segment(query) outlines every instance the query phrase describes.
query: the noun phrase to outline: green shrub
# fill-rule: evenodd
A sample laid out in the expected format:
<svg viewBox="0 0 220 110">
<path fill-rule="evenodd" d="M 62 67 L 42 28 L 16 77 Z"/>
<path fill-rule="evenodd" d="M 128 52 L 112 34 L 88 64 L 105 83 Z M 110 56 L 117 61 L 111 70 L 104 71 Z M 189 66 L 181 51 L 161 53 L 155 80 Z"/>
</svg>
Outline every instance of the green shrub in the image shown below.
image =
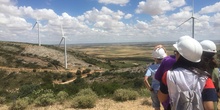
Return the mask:
<svg viewBox="0 0 220 110">
<path fill-rule="evenodd" d="M 82 71 L 82 74 L 90 73 L 91 71 L 91 69 L 86 69 Z"/>
<path fill-rule="evenodd" d="M 92 74 L 87 74 L 87 77 L 91 77 L 90 80 L 91 80 L 100 76 L 101 73 L 99 72 L 95 72 Z"/>
<path fill-rule="evenodd" d="M 91 90 L 93 89 L 88 88 L 87 89 L 83 89 L 79 91 L 73 99 L 72 102 L 71 106 L 75 108 L 93 108 L 95 105 L 98 98 L 98 97 L 94 91 Z"/>
<path fill-rule="evenodd" d="M 118 89 L 114 92 L 113 97 L 113 99 L 117 101 L 122 101 L 133 100 L 137 99 L 137 98 L 139 95 L 137 91 L 125 89 Z"/>
<path fill-rule="evenodd" d="M 66 75 L 67 78 L 73 78 L 74 77 L 73 74 L 74 73 L 68 72 Z"/>
<path fill-rule="evenodd" d="M 69 95 L 68 93 L 64 91 L 60 91 L 57 95 L 57 100 L 61 103 L 63 103 Z"/>
<path fill-rule="evenodd" d="M 88 95 L 93 96 L 97 96 L 95 92 L 90 88 L 85 88 L 87 89 L 82 89 L 75 95 L 78 96 Z"/>
<path fill-rule="evenodd" d="M 24 110 L 28 105 L 29 104 L 27 99 L 25 98 L 21 98 L 23 99 L 19 99 L 14 102 L 10 107 L 9 109 L 12 110 Z"/>
<path fill-rule="evenodd" d="M 53 93 L 46 93 L 44 94 L 43 94 L 35 99 L 35 104 L 38 106 L 42 106 L 53 105 L 51 104 L 55 103 L 56 99 L 55 101 L 55 97 Z"/>
<path fill-rule="evenodd" d="M 94 91 L 98 94 L 98 96 L 106 97 L 111 96 L 114 94 L 114 91 L 120 88 L 121 88 L 121 87 L 120 83 L 116 82 L 108 82 L 104 83 L 94 82 L 93 83 L 91 86 L 91 87 L 93 90 Z"/>
<path fill-rule="evenodd" d="M 82 72 L 79 70 L 77 70 L 76 73 L 76 75 L 81 75 Z"/>
<path fill-rule="evenodd" d="M 39 88 L 41 89 L 33 90 L 31 96 L 35 99 L 43 94 L 48 94 L 46 93 L 53 94 L 55 93 L 50 89 L 45 89 Z"/>
<path fill-rule="evenodd" d="M 149 90 L 148 91 L 146 87 L 141 89 L 137 92 L 142 96 L 145 97 L 150 97 L 150 93 L 151 94 Z"/>
<path fill-rule="evenodd" d="M 6 102 L 6 98 L 4 97 L 0 97 L 0 104 L 4 104 Z"/>
<path fill-rule="evenodd" d="M 33 72 L 36 72 L 36 69 L 33 69 Z"/>
<path fill-rule="evenodd" d="M 144 82 L 142 78 L 140 79 L 141 78 L 136 78 L 133 82 L 134 89 L 135 88 L 139 88 L 146 87 L 144 84 Z"/>
<path fill-rule="evenodd" d="M 83 95 L 81 96 L 77 96 L 73 98 L 71 106 L 75 108 L 91 108 L 95 107 L 96 101 L 97 101 L 97 97 L 92 95 L 93 96 L 87 95 Z"/>
<path fill-rule="evenodd" d="M 19 90 L 19 97 L 22 97 L 30 95 L 32 92 L 38 88 L 38 86 L 33 84 L 29 84 L 25 85 L 22 85 Z"/>
</svg>

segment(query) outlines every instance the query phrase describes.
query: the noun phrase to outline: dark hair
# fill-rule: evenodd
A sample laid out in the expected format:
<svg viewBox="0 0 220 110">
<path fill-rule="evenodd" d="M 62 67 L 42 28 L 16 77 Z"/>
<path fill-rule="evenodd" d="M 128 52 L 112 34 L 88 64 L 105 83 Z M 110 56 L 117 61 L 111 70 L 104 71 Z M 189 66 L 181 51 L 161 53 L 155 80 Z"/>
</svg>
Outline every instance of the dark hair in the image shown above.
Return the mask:
<svg viewBox="0 0 220 110">
<path fill-rule="evenodd" d="M 197 68 L 200 66 L 198 65 L 199 63 L 192 62 L 186 59 L 180 55 L 179 59 L 175 62 L 172 68 L 172 70 L 180 67 L 187 69 L 190 68 Z"/>
<path fill-rule="evenodd" d="M 199 65 L 201 69 L 210 73 L 212 73 L 213 69 L 217 67 L 218 67 L 217 62 L 214 57 L 215 53 L 205 52 L 203 50 L 203 52 L 200 64 Z"/>
<path fill-rule="evenodd" d="M 190 71 L 195 74 L 199 75 L 200 76 L 205 76 L 203 75 L 210 77 L 209 73 L 205 71 L 204 71 L 199 67 L 200 65 L 199 64 L 201 63 L 197 62 L 199 63 L 193 62 L 192 62 L 186 59 L 180 55 L 179 59 L 175 62 L 171 70 L 173 70 L 180 67 L 183 68 L 184 68 Z"/>
</svg>

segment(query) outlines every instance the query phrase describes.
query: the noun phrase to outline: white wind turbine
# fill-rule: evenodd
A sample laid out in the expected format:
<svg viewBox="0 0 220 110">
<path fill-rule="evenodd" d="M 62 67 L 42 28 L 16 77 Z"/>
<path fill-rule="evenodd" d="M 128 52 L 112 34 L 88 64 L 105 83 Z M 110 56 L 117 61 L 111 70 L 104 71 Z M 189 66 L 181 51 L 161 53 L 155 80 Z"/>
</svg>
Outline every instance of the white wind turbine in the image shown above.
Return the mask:
<svg viewBox="0 0 220 110">
<path fill-rule="evenodd" d="M 181 26 L 183 24 L 191 19 L 192 19 L 192 38 L 194 38 L 194 19 L 195 21 L 194 12 L 194 0 L 192 0 L 193 9 L 192 12 L 192 16 L 184 22 L 177 27 L 177 28 Z"/>
<path fill-rule="evenodd" d="M 40 31 L 39 25 L 39 21 L 37 20 L 32 29 L 33 30 L 37 24 L 38 32 L 38 45 L 41 46 L 41 41 L 39 33 Z"/>
<path fill-rule="evenodd" d="M 66 36 L 64 34 L 62 24 L 61 25 L 61 31 L 62 37 L 60 42 L 59 45 L 59 47 L 64 39 L 64 57 L 65 69 L 67 69 L 67 57 L 66 44 Z"/>
</svg>

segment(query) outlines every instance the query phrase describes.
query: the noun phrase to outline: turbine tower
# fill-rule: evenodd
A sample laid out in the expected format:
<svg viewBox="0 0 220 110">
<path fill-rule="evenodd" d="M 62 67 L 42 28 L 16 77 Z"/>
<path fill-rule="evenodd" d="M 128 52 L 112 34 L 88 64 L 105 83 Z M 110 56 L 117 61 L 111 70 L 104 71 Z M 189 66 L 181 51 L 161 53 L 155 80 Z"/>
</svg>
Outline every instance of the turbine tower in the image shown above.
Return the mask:
<svg viewBox="0 0 220 110">
<path fill-rule="evenodd" d="M 61 25 L 61 31 L 62 37 L 60 42 L 59 45 L 59 47 L 64 39 L 64 61 L 65 69 L 67 69 L 67 57 L 66 44 L 66 36 L 64 36 L 64 34 L 62 24 Z"/>
<path fill-rule="evenodd" d="M 39 33 L 40 31 L 39 25 L 39 21 L 37 20 L 32 29 L 33 30 L 37 24 L 38 32 L 38 45 L 41 46 L 41 42 Z"/>
<path fill-rule="evenodd" d="M 192 4 L 193 8 L 192 12 L 192 16 L 184 22 L 177 27 L 177 28 L 181 26 L 183 24 L 191 19 L 192 19 L 192 38 L 194 38 L 194 19 L 195 21 L 194 12 L 194 0 L 192 0 Z"/>
</svg>

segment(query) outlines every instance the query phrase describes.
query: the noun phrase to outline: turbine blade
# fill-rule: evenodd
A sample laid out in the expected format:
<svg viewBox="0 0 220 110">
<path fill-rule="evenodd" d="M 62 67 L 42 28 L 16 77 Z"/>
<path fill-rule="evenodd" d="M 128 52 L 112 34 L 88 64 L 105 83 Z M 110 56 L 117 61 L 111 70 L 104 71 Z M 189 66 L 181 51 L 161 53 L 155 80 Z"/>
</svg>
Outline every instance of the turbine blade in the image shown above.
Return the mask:
<svg viewBox="0 0 220 110">
<path fill-rule="evenodd" d="M 64 38 L 62 36 L 61 42 L 60 40 L 59 46 L 59 48 Z"/>
<path fill-rule="evenodd" d="M 191 16 L 190 18 L 186 20 L 186 21 L 182 23 L 178 26 L 176 27 L 178 28 L 186 22 L 190 20 L 191 19 L 193 18 Z"/>
<path fill-rule="evenodd" d="M 37 21 L 32 28 L 32 30 L 33 30 L 37 23 Z"/>
</svg>

